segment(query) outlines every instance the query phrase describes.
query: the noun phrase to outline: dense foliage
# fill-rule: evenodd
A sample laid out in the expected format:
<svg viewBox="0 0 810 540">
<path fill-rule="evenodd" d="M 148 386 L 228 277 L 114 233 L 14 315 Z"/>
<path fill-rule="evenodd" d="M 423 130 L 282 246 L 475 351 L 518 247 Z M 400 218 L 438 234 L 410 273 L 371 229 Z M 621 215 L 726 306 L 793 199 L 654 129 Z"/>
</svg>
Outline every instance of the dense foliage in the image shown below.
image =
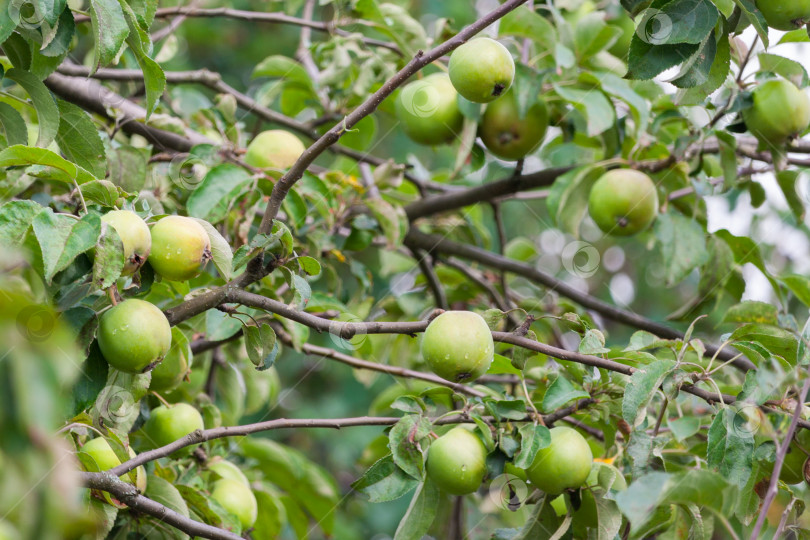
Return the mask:
<svg viewBox="0 0 810 540">
<path fill-rule="evenodd" d="M 527 1 L 304 0 L 177 6 L 155 0 L 0 0 L 0 539 L 171 538 L 506 539 L 809 537 L 810 373 L 810 234 L 807 227 L 810 109 L 806 66 L 781 54 L 791 46 L 810 51 L 810 3 L 805 0 L 571 0 Z"/>
</svg>

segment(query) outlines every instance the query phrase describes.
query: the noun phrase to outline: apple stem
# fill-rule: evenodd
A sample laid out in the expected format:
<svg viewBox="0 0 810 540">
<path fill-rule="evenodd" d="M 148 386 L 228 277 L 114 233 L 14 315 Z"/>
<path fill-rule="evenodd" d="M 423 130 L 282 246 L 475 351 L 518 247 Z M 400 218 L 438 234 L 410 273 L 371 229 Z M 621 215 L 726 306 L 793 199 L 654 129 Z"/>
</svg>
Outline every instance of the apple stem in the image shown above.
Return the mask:
<svg viewBox="0 0 810 540">
<path fill-rule="evenodd" d="M 174 406 L 168 402 L 159 394 L 155 391 L 154 390 L 149 392 L 154 395 L 162 404 L 168 408 L 172 408 Z"/>
<path fill-rule="evenodd" d="M 117 292 L 117 287 L 114 283 L 113 285 L 106 289 L 111 302 L 112 306 L 114 306 L 118 305 Z"/>
</svg>

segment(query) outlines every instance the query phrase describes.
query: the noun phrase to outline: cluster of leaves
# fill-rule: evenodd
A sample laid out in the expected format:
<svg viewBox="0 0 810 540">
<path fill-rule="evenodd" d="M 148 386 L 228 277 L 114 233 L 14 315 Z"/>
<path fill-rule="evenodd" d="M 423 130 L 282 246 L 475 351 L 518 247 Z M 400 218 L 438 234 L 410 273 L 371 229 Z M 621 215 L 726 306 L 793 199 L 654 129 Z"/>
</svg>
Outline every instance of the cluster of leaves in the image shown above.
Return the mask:
<svg viewBox="0 0 810 540">
<path fill-rule="evenodd" d="M 662 194 L 694 189 L 672 201 L 645 238 L 618 245 L 629 261 L 620 271 L 634 278 L 638 296 L 659 299 L 636 307 L 686 323 L 707 312 L 716 338 L 739 351 L 758 367 L 745 374 L 706 355 L 706 336 L 667 340 L 643 330 L 628 335 L 532 281 L 509 277 L 502 293 L 533 321 L 526 335 L 544 344 L 570 338 L 579 353 L 616 360 L 636 370 L 630 377 L 500 344 L 490 374 L 513 382 L 474 386 L 488 397 L 471 398 L 434 385 L 393 385 L 369 405 L 375 415 L 405 414 L 388 432 L 347 452 L 360 457 L 351 504 L 362 495 L 379 504 L 414 493 L 397 530 L 397 538 L 446 537 L 453 506 L 424 475 L 431 433 L 447 429 L 438 418 L 460 409 L 474 422 L 489 454 L 487 484 L 471 513 L 498 538 L 534 538 L 573 533 L 545 499 L 511 501 L 494 488 L 511 467 L 525 468 L 549 440 L 547 427 L 525 419 L 533 407 L 546 415 L 585 399 L 596 400 L 576 417 L 603 437 L 591 439 L 597 457 L 614 462 L 632 481 L 626 492 L 611 491 L 612 479 L 601 479 L 596 492 L 600 525 L 586 534 L 612 539 L 629 523 L 631 536 L 706 537 L 726 526 L 743 531 L 760 513 L 760 487 L 769 474 L 794 401 L 788 390 L 799 383 L 810 360 L 801 321 L 810 303 L 810 280 L 768 242 L 707 227 L 706 193 L 766 203 L 764 187 L 748 175 L 739 176 L 741 142 L 721 123 L 706 126 L 688 114 L 687 106 L 700 105 L 712 114 L 735 115 L 751 104 L 732 67 L 746 63 L 735 36 L 750 23 L 768 45 L 763 17 L 749 1 L 627 1 L 599 10 L 585 2 L 557 2 L 534 11 L 521 6 L 498 22 L 497 36 L 529 59 L 518 65 L 514 90 L 521 111 L 544 100 L 557 129 L 526 164 L 573 168 L 554 182 L 545 201 L 505 217 L 510 241 L 500 247 L 507 257 L 571 277 L 565 254 L 539 247 L 535 238 L 548 231 L 567 242 L 587 238 L 605 255 L 617 242 L 597 236 L 585 218 L 588 192 L 605 168 L 616 163 L 663 165 L 650 172 Z M 0 513 L 21 532 L 45 538 L 63 534 L 185 536 L 99 493 L 80 493 L 74 479 L 66 483 L 93 515 L 62 503 L 60 476 L 74 469 L 59 459 L 68 437 L 78 451 L 93 428 L 104 434 L 122 461 L 158 397 L 149 393 L 150 374 L 131 376 L 108 367 L 94 342 L 98 313 L 108 305 L 105 290 L 115 283 L 126 298 L 143 298 L 167 310 L 239 276 L 257 254 L 276 268 L 250 291 L 313 313 L 337 313 L 339 320 L 416 321 L 436 307 L 403 242 L 410 226 L 404 206 L 418 198 L 400 163 L 420 182 L 470 184 L 513 174 L 510 166 L 489 157 L 475 137 L 480 107 L 461 102 L 467 123 L 458 145 L 425 153 L 400 137 L 376 146 L 395 127 L 391 99 L 340 139 L 348 149 L 389 154 L 365 176 L 352 159 L 323 157 L 290 191 L 269 234 L 256 232 L 274 179 L 245 168 L 236 159 L 256 126 L 238 112 L 234 94 L 211 94 L 189 85 L 167 86 L 163 67 L 177 51 L 155 51 L 149 34 L 158 4 L 152 1 L 90 0 L 86 15 L 64 2 L 0 0 L 0 67 L 0 240 L 0 339 L 11 352 L 0 361 Z M 278 361 L 286 387 L 302 376 L 294 366 L 310 341 L 382 363 L 422 369 L 415 340 L 407 336 L 316 336 L 304 325 L 255 308 L 224 309 L 199 314 L 174 327 L 172 355 L 182 355 L 192 367 L 189 379 L 160 399 L 192 403 L 202 412 L 207 428 L 245 423 L 271 414 L 281 385 L 274 366 Z M 335 118 L 354 108 L 417 52 L 452 35 L 461 25 L 442 17 L 427 28 L 402 5 L 362 0 L 331 5 L 335 18 L 364 21 L 310 47 L 321 74 L 315 78 L 289 54 L 273 54 L 246 69 L 257 82 L 250 98 L 291 118 L 310 134 L 311 119 Z M 269 439 L 206 442 L 207 459 L 223 456 L 238 462 L 249 478 L 260 509 L 254 537 L 309 537 L 313 522 L 328 536 L 369 537 L 351 518 L 375 512 L 338 503 L 344 490 L 317 457 Z M 151 222 L 175 212 L 197 218 L 210 235 L 215 266 L 188 283 L 160 281 L 147 264 L 135 278 L 122 278 L 123 248 L 116 231 L 101 224 L 100 215 L 114 208 L 132 208 Z M 82 55 L 91 72 L 106 66 L 138 67 L 144 86 L 115 85 L 116 93 L 144 102 L 144 125 L 184 136 L 192 129 L 212 140 L 167 158 L 144 138 L 116 129 L 116 110 L 92 114 L 48 90 L 48 79 L 70 55 Z M 213 482 L 203 459 L 188 456 L 149 464 L 146 495 L 189 518 L 242 533 L 233 516 L 204 494 Z M 456 268 L 440 264 L 434 270 L 451 306 L 482 311 L 495 331 L 507 328 L 507 319 L 484 290 Z M 483 205 L 426 222 L 424 229 L 485 248 L 496 246 L 494 219 Z M 801 229 L 805 213 L 798 170 L 780 170 L 776 180 L 789 208 L 770 212 Z M 769 52 L 758 54 L 761 79 L 780 75 L 806 88 L 807 71 L 797 63 Z M 743 300 L 747 264 L 759 270 L 771 284 L 777 305 Z M 707 404 L 680 389 L 698 382 L 715 391 L 734 395 L 743 405 Z M 231 342 L 221 347 L 224 363 L 209 353 L 194 355 L 192 344 L 199 339 Z M 602 267 L 575 275 L 596 287 L 620 273 Z M 379 386 L 380 377 L 358 370 L 344 387 L 361 382 L 371 395 Z M 807 488 L 782 485 L 795 514 L 800 513 Z M 674 94 L 650 79 L 678 65 Z M 401 52 L 366 45 L 366 33 L 389 41 Z M 36 483 L 37 510 L 16 505 Z M 309 439 L 297 434 L 288 442 L 318 453 Z M 806 31 L 795 31 L 779 42 L 807 41 Z M 91 458 L 77 452 L 85 469 L 97 470 Z M 716 153 L 694 151 L 716 140 Z M 785 410 L 761 415 L 759 405 Z M 348 400 L 342 384 L 331 395 Z M 92 34 L 76 20 L 88 16 Z M 666 286 L 672 299 L 658 298 Z"/>
</svg>

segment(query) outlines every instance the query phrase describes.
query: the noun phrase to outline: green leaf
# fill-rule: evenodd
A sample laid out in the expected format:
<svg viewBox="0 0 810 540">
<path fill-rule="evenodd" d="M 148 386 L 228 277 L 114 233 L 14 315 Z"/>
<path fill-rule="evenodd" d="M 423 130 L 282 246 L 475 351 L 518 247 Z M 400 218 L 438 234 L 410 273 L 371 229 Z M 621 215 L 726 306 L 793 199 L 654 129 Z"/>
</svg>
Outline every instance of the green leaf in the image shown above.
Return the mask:
<svg viewBox="0 0 810 540">
<path fill-rule="evenodd" d="M 740 489 L 744 488 L 752 472 L 753 456 L 755 443 L 754 438 L 754 432 L 749 425 L 749 419 L 741 412 L 731 407 L 727 407 L 719 411 L 711 425 L 708 433 L 707 450 L 707 459 L 709 467 L 713 468 L 731 483 L 737 485 Z"/>
<path fill-rule="evenodd" d="M 605 168 L 588 166 L 572 170 L 557 178 L 553 184 L 546 202 L 549 212 L 562 230 L 578 237 L 580 224 L 584 218 L 587 208 L 589 194 L 593 185 L 605 172 Z"/>
<path fill-rule="evenodd" d="M 778 312 L 776 306 L 764 302 L 754 301 L 746 301 L 729 308 L 726 312 L 722 322 L 727 323 L 739 323 L 743 322 L 758 323 L 774 325 L 778 325 Z"/>
<path fill-rule="evenodd" d="M 321 265 L 315 258 L 307 256 L 301 256 L 296 258 L 296 262 L 298 263 L 301 270 L 310 276 L 318 276 L 321 272 Z"/>
<path fill-rule="evenodd" d="M 428 419 L 418 415 L 407 415 L 398 421 L 392 428 L 389 434 L 389 446 L 395 463 L 407 474 L 418 480 L 423 479 L 424 465 L 424 453 L 427 447 L 423 447 L 423 443 L 430 433 L 432 425 Z"/>
<path fill-rule="evenodd" d="M 232 268 L 233 254 L 229 244 L 216 228 L 207 221 L 199 218 L 192 218 L 203 226 L 208 234 L 211 245 L 211 250 L 214 264 L 219 272 L 221 277 L 226 280 L 230 280 L 232 273 Z"/>
<path fill-rule="evenodd" d="M 541 46 L 544 50 L 548 51 L 553 49 L 556 43 L 557 37 L 557 32 L 554 26 L 544 17 L 538 13 L 524 6 L 521 6 L 508 13 L 500 20 L 499 27 L 499 33 L 503 36 L 511 35 L 526 38 L 533 40 Z"/>
<path fill-rule="evenodd" d="M 37 114 L 39 132 L 36 146 L 46 148 L 56 137 L 60 120 L 59 110 L 53 97 L 45 85 L 32 73 L 16 68 L 12 68 L 5 74 L 5 78 L 14 81 L 25 89 L 31 99 Z M 0 167 L 5 166 L 0 163 Z"/>
<path fill-rule="evenodd" d="M 611 351 L 605 347 L 605 336 L 599 329 L 590 329 L 585 332 L 577 351 L 583 354 L 595 355 L 607 353 Z"/>
<path fill-rule="evenodd" d="M 710 33 L 701 45 L 699 50 L 683 65 L 679 74 L 676 78 L 671 81 L 673 85 L 679 88 L 694 88 L 706 84 L 709 80 L 710 74 L 717 52 L 717 40 L 714 32 Z"/>
<path fill-rule="evenodd" d="M 80 184 L 94 180 L 96 178 L 83 168 L 68 161 L 51 151 L 44 148 L 38 148 L 19 145 L 15 145 L 0 151 L 0 168 L 16 166 L 41 165 L 52 168 L 62 172 L 48 177 L 70 184 L 74 182 Z"/>
<path fill-rule="evenodd" d="M 187 504 L 178 490 L 171 483 L 160 477 L 155 475 L 150 475 L 148 481 L 145 495 L 149 498 L 178 513 L 189 518 L 189 510 Z"/>
<path fill-rule="evenodd" d="M 364 201 L 367 206 L 379 224 L 381 229 L 387 240 L 389 249 L 393 249 L 401 245 L 408 228 L 408 221 L 403 207 L 399 205 L 395 206 L 380 198 L 371 198 Z"/>
<path fill-rule="evenodd" d="M 648 15 L 639 24 L 647 31 L 647 35 L 655 45 L 688 43 L 691 44 L 699 44 L 712 32 L 719 18 L 719 13 L 716 7 L 708 0 L 669 0 L 665 2 L 654 2 Z M 656 9 L 660 5 L 660 11 Z"/>
<path fill-rule="evenodd" d="M 797 183 L 801 176 L 801 172 L 796 170 L 785 170 L 776 173 L 777 181 L 787 201 L 788 205 L 792 212 L 798 223 L 803 223 L 806 212 L 805 206 L 797 190 Z"/>
<path fill-rule="evenodd" d="M 796 337 L 791 333 L 781 328 L 764 324 L 746 324 L 733 332 L 730 339 L 734 341 L 752 341 L 761 345 L 774 355 L 779 356 L 792 365 L 796 365 L 798 343 Z"/>
<path fill-rule="evenodd" d="M 667 375 L 674 369 L 675 363 L 670 360 L 658 360 L 652 363 L 640 367 L 634 372 L 625 388 L 625 392 L 622 402 L 622 418 L 632 426 L 638 426 L 643 420 L 647 413 L 647 408 L 655 393 Z"/>
<path fill-rule="evenodd" d="M 551 412 L 574 400 L 591 397 L 589 393 L 576 388 L 562 375 L 558 375 L 554 381 L 548 388 L 543 398 L 542 410 L 546 412 Z"/>
<path fill-rule="evenodd" d="M 394 540 L 421 540 L 428 531 L 435 518 L 439 503 L 439 488 L 427 477 L 424 482 L 418 487 L 405 514 L 399 524 L 394 535 Z"/>
<path fill-rule="evenodd" d="M 93 283 L 96 288 L 101 289 L 105 289 L 113 285 L 120 276 L 125 264 L 125 255 L 122 241 L 114 228 L 106 224 L 102 224 L 102 235 L 98 238 L 95 250 L 93 268 Z"/>
<path fill-rule="evenodd" d="M 314 91 L 311 80 L 306 71 L 300 63 L 290 58 L 280 55 L 274 55 L 266 58 L 260 62 L 254 69 L 252 75 L 253 78 L 263 77 L 280 78 L 296 83 L 302 88 Z"/>
<path fill-rule="evenodd" d="M 270 325 L 263 323 L 260 327 L 252 326 L 247 326 L 244 328 L 245 338 L 245 345 L 249 359 L 258 368 L 266 369 L 273 365 L 277 351 L 276 335 L 273 329 Z"/>
<path fill-rule="evenodd" d="M 680 282 L 696 268 L 708 262 L 709 255 L 706 245 L 705 233 L 702 227 L 695 221 L 677 213 L 667 213 L 659 216 L 656 221 L 654 230 L 659 246 L 668 286 L 672 286 Z"/>
<path fill-rule="evenodd" d="M 150 57 L 152 44 L 149 34 L 141 27 L 133 10 L 124 0 L 119 0 L 119 5 L 123 11 L 123 15 L 129 28 L 129 32 L 126 41 L 136 58 L 144 76 L 144 84 L 146 92 L 146 119 L 153 113 L 164 91 L 166 80 L 164 72 L 157 63 Z"/>
<path fill-rule="evenodd" d="M 98 204 L 105 207 L 114 207 L 118 201 L 119 198 L 125 195 L 115 184 L 107 180 L 94 180 L 80 185 L 80 189 L 83 196 L 88 204 Z"/>
<path fill-rule="evenodd" d="M 684 416 L 680 418 L 671 419 L 667 416 L 667 424 L 676 440 L 682 442 L 698 432 L 701 426 L 701 419 L 695 416 Z"/>
<path fill-rule="evenodd" d="M 41 250 L 46 282 L 50 284 L 54 275 L 65 268 L 80 254 L 90 249 L 94 246 L 101 231 L 100 217 L 91 214 L 80 220 L 76 220 L 73 216 L 53 213 L 49 208 L 38 214 L 31 224 Z"/>
<path fill-rule="evenodd" d="M 241 167 L 232 164 L 226 163 L 212 168 L 190 195 L 186 204 L 189 216 L 207 220 L 214 224 L 223 220 L 227 215 L 228 210 L 238 194 L 242 192 L 246 185 L 253 181 L 252 177 Z"/>
<path fill-rule="evenodd" d="M 806 306 L 810 307 L 810 279 L 804 276 L 798 275 L 790 275 L 779 278 L 798 299 Z"/>
<path fill-rule="evenodd" d="M 615 498 L 620 509 L 631 523 L 631 534 L 637 534 L 652 518 L 657 508 L 674 504 L 695 504 L 699 507 L 706 508 L 720 515 L 731 515 L 738 493 L 735 487 L 731 485 L 719 474 L 706 470 L 693 469 L 688 471 L 674 474 L 654 472 L 635 479 L 628 489 L 617 494 Z"/>
<path fill-rule="evenodd" d="M 388 455 L 375 462 L 359 479 L 352 483 L 352 488 L 367 495 L 372 503 L 386 502 L 398 499 L 415 488 L 419 484 L 417 480 L 407 474 L 395 464 L 392 456 Z"/>
<path fill-rule="evenodd" d="M 734 0 L 736 4 L 740 7 L 745 17 L 749 20 L 756 30 L 766 49 L 769 47 L 769 30 L 767 22 L 762 14 L 756 6 L 755 0 Z"/>
<path fill-rule="evenodd" d="M 601 91 L 576 89 L 561 85 L 554 84 L 555 92 L 562 98 L 568 102 L 585 117 L 587 124 L 587 135 L 593 137 L 601 134 L 611 128 L 616 120 L 615 109 L 609 100 Z"/>
<path fill-rule="evenodd" d="M 514 465 L 519 468 L 523 469 L 527 468 L 531 465 L 539 450 L 548 446 L 551 442 L 550 430 L 545 426 L 528 423 L 519 428 L 519 432 L 521 437 L 521 445 L 520 452 L 515 456 Z"/>
<path fill-rule="evenodd" d="M 0 243 L 6 243 L 11 245 L 15 245 L 22 242 L 31 224 L 39 213 L 45 211 L 45 208 L 36 202 L 28 200 L 22 200 L 18 201 L 11 201 L 0 206 Z"/>
<path fill-rule="evenodd" d="M 20 114 L 9 104 L 0 102 L 0 123 L 3 127 L 6 140 L 8 146 L 19 145 L 26 145 L 28 140 L 28 134 L 25 122 Z"/>
<path fill-rule="evenodd" d="M 104 147 L 95 125 L 86 112 L 77 106 L 59 99 L 57 103 L 61 117 L 56 138 L 60 150 L 65 157 L 88 171 L 96 178 L 104 178 L 106 171 L 105 161 L 106 157 Z"/>
</svg>

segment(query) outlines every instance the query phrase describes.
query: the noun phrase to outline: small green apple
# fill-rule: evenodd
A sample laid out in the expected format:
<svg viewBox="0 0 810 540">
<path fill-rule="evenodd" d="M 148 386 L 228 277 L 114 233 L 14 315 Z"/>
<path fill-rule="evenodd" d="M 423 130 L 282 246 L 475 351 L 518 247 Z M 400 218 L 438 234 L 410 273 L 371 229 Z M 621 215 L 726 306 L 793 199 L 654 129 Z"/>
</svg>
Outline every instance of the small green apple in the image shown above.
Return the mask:
<svg viewBox="0 0 810 540">
<path fill-rule="evenodd" d="M 463 117 L 457 103 L 457 92 L 447 75 L 443 73 L 436 73 L 408 84 L 400 92 L 395 103 L 396 115 L 405 133 L 415 142 L 426 145 L 438 145 L 452 141 L 461 130 L 463 123 Z"/>
<path fill-rule="evenodd" d="M 111 308 L 100 317 L 97 336 L 98 344 L 104 357 L 111 366 L 122 371 L 135 374 L 149 371 L 163 359 L 170 349 L 172 337 L 169 323 L 162 311 L 151 303 L 137 299 L 128 299 Z"/>
<path fill-rule="evenodd" d="M 799 29 L 810 23 L 810 0 L 756 0 L 756 6 L 763 15 L 769 26 L 778 30 L 789 31 Z"/>
<path fill-rule="evenodd" d="M 770 146 L 779 146 L 784 144 L 787 140 L 800 134 L 810 126 L 810 98 L 806 92 L 797 88 L 792 82 L 782 79 L 773 79 L 760 84 L 752 93 L 753 103 L 752 107 L 743 111 L 743 118 L 749 131 L 762 142 Z"/>
<path fill-rule="evenodd" d="M 548 110 L 542 101 L 534 102 L 523 118 L 519 114 L 517 101 L 513 92 L 509 91 L 503 97 L 487 105 L 486 111 L 483 115 L 479 129 L 479 134 L 486 147 L 496 156 L 505 160 L 517 160 L 522 159 L 537 148 L 545 135 L 548 124 Z"/>
<path fill-rule="evenodd" d="M 154 271 L 167 279 L 177 281 L 186 281 L 199 275 L 208 261 L 212 258 L 210 240 L 205 228 L 192 218 L 181 216 L 167 216 L 156 223 L 151 229 L 152 249 L 148 259 Z"/>
<path fill-rule="evenodd" d="M 431 444 L 428 451 L 427 466 L 427 473 L 433 482 L 442 490 L 453 495 L 462 495 L 475 492 L 480 486 L 486 471 L 486 449 L 478 437 L 463 427 L 457 427 L 452 429 Z"/>
<path fill-rule="evenodd" d="M 161 405 L 152 410 L 149 418 L 142 428 L 148 448 L 158 448 L 171 443 L 195 431 L 204 429 L 203 419 L 199 412 L 191 405 L 184 403 L 178 403 L 171 406 Z M 191 447 L 185 447 L 171 455 L 176 456 L 188 455 L 191 451 Z"/>
<path fill-rule="evenodd" d="M 137 271 L 146 260 L 151 250 L 151 238 L 149 228 L 145 222 L 136 213 L 126 210 L 115 210 L 102 215 L 101 221 L 113 227 L 122 241 L 125 257 L 125 263 L 122 275 L 130 275 Z"/>
<path fill-rule="evenodd" d="M 550 495 L 557 495 L 568 489 L 575 489 L 581 487 L 586 481 L 590 473 L 593 460 L 592 452 L 586 440 L 575 430 L 568 427 L 561 426 L 550 429 L 551 443 L 546 447 L 539 450 L 532 463 L 527 470 L 527 476 L 533 485 Z"/>
<path fill-rule="evenodd" d="M 447 311 L 435 318 L 428 326 L 424 334 L 421 345 L 422 356 L 432 371 L 443 378 L 453 382 L 472 381 L 484 374 L 489 368 L 494 358 L 494 344 L 491 332 L 483 318 L 478 314 L 467 311 Z"/>
<path fill-rule="evenodd" d="M 305 150 L 303 143 L 295 135 L 283 130 L 269 130 L 258 134 L 248 146 L 244 161 L 250 166 L 262 169 L 273 169 L 280 170 L 289 168 L 294 164 Z"/>
<path fill-rule="evenodd" d="M 473 39 L 458 47 L 451 55 L 448 68 L 451 82 L 460 95 L 470 101 L 478 103 L 488 103 L 498 98 L 506 92 L 512 84 L 515 73 L 515 66 L 513 58 L 507 48 L 500 43 L 490 38 L 483 37 Z"/>
<path fill-rule="evenodd" d="M 109 444 L 107 440 L 100 436 L 85 443 L 81 451 L 91 456 L 101 471 L 106 471 L 118 466 L 121 462 Z M 135 485 L 141 493 L 145 492 L 147 483 L 147 477 L 145 469 L 142 465 L 135 469 L 136 473 L 136 480 Z M 134 458 L 136 455 L 132 448 L 128 448 L 129 455 Z M 126 478 L 126 475 L 121 476 Z"/>
<path fill-rule="evenodd" d="M 253 526 L 258 516 L 258 507 L 256 499 L 249 486 L 240 481 L 228 478 L 224 478 L 214 482 L 211 492 L 211 498 L 215 500 L 227 511 L 237 517 L 243 529 L 247 529 Z"/>
<path fill-rule="evenodd" d="M 214 458 L 207 464 L 207 468 L 215 474 L 217 478 L 226 478 L 238 481 L 249 487 L 249 481 L 242 471 L 233 463 L 224 459 L 220 459 Z"/>
<path fill-rule="evenodd" d="M 149 389 L 158 392 L 168 392 L 174 389 L 185 379 L 189 372 L 190 364 L 189 360 L 183 347 L 175 346 L 170 349 L 161 363 L 153 369 Z"/>
<path fill-rule="evenodd" d="M 589 214 L 603 232 L 617 236 L 629 236 L 647 229 L 656 218 L 658 211 L 658 197 L 656 187 L 651 178 L 644 173 L 630 169 L 616 169 L 606 173 L 596 181 L 589 195 Z"/>
</svg>

